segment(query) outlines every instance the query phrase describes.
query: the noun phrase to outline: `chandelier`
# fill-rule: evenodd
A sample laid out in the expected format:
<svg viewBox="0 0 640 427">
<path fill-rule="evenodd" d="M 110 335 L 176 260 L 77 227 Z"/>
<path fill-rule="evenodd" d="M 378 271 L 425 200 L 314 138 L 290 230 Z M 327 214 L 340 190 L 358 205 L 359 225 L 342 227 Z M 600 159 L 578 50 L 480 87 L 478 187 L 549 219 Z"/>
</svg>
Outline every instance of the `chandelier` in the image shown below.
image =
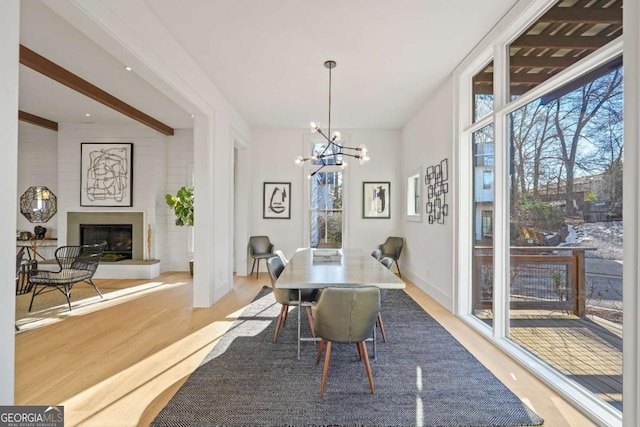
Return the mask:
<svg viewBox="0 0 640 427">
<path fill-rule="evenodd" d="M 327 165 L 334 165 L 343 167 L 347 165 L 343 160 L 344 156 L 352 157 L 358 159 L 360 164 L 362 164 L 369 160 L 368 153 L 366 146 L 362 144 L 357 147 L 350 147 L 340 144 L 341 137 L 340 132 L 331 132 L 331 70 L 336 67 L 336 61 L 328 60 L 324 62 L 325 68 L 329 69 L 329 91 L 328 114 L 328 127 L 326 133 L 321 129 L 319 123 L 311 122 L 311 132 L 320 134 L 326 139 L 327 143 L 320 153 L 314 154 L 308 157 L 298 156 L 294 163 L 302 167 L 306 161 L 310 161 L 315 165 L 320 165 L 317 169 L 309 175 L 309 179 Z"/>
</svg>

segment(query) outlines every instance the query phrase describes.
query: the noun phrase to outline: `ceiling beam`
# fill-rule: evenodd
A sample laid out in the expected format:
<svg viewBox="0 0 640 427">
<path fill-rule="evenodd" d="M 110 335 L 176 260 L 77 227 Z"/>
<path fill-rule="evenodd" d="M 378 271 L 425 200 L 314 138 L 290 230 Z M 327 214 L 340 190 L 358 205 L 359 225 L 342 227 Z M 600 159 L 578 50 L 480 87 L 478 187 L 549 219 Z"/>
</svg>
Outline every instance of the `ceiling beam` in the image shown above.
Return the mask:
<svg viewBox="0 0 640 427">
<path fill-rule="evenodd" d="M 20 44 L 20 64 L 24 65 L 92 99 L 153 129 L 165 135 L 174 135 L 174 129 L 135 108 L 69 71 Z"/>
<path fill-rule="evenodd" d="M 515 40 L 509 47 L 532 48 L 570 49 L 586 49 L 595 50 L 605 45 L 614 39 L 614 37 L 600 36 L 583 36 L 575 35 L 565 36 L 557 35 L 553 36 L 545 35 L 524 35 Z"/>
<path fill-rule="evenodd" d="M 542 22 L 591 23 L 599 23 L 622 24 L 622 8 L 618 7 L 610 7 L 605 9 L 593 7 L 586 8 L 566 7 L 556 7 L 551 9 L 538 20 Z"/>
<path fill-rule="evenodd" d="M 577 58 L 568 55 L 563 57 L 540 56 L 510 56 L 509 61 L 510 68 L 524 68 L 528 69 L 535 68 L 566 68 L 574 64 L 582 58 Z"/>
<path fill-rule="evenodd" d="M 58 123 L 36 115 L 20 110 L 18 112 L 18 120 L 29 123 L 49 129 L 58 132 Z"/>
</svg>

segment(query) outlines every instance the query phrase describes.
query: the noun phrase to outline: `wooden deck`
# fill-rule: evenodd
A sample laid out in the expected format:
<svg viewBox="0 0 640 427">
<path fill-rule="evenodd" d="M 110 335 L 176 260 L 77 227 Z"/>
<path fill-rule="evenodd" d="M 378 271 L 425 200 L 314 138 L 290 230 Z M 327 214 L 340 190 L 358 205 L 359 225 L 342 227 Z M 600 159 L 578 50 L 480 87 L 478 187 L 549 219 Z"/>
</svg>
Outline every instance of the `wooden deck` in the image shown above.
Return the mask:
<svg viewBox="0 0 640 427">
<path fill-rule="evenodd" d="M 622 326 L 605 321 L 573 316 L 523 316 L 511 319 L 510 335 L 512 339 L 568 377 L 580 384 L 616 408 L 622 411 Z"/>
</svg>

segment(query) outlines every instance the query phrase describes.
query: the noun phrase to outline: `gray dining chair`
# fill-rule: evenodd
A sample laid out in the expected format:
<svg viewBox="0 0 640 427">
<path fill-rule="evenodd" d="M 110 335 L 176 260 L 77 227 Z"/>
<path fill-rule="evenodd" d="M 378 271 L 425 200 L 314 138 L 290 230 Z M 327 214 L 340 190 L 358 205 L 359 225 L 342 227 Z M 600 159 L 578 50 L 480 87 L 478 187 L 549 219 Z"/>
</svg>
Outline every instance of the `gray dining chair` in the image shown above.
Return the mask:
<svg viewBox="0 0 640 427">
<path fill-rule="evenodd" d="M 373 335 L 376 320 L 380 307 L 380 290 L 376 287 L 325 287 L 320 295 L 317 302 L 313 307 L 314 326 L 316 333 L 321 339 L 316 363 L 320 362 L 323 349 L 326 344 L 326 350 L 320 390 L 320 397 L 324 396 L 325 387 L 329 366 L 332 343 L 341 343 L 356 344 L 360 360 L 364 360 L 365 367 L 370 385 L 371 393 L 375 394 L 375 389 L 365 341 Z"/>
<path fill-rule="evenodd" d="M 386 335 L 382 318 L 381 313 L 379 313 L 376 322 L 377 326 L 380 330 L 383 341 L 386 343 Z M 378 261 L 384 266 L 391 271 L 394 261 L 391 257 L 383 257 Z M 380 289 L 380 301 L 381 307 L 384 302 L 387 293 L 387 289 Z"/>
<path fill-rule="evenodd" d="M 284 289 L 276 287 L 276 282 L 286 265 L 278 255 L 270 258 L 266 261 L 274 296 L 277 302 L 281 304 L 281 309 L 278 318 L 274 335 L 273 342 L 277 342 L 280 329 L 285 326 L 288 315 L 289 306 L 297 306 L 299 294 L 297 289 Z M 315 334 L 313 324 L 311 308 L 311 303 L 315 301 L 318 291 L 316 290 L 302 290 L 301 295 L 301 306 L 305 307 L 312 337 L 315 338 Z"/>
<path fill-rule="evenodd" d="M 374 249 L 376 250 L 372 251 L 371 256 L 377 260 L 380 260 L 382 255 L 382 251 L 379 249 Z"/>
<path fill-rule="evenodd" d="M 381 257 L 388 257 L 392 258 L 396 265 L 398 272 L 398 274 L 401 278 L 401 274 L 398 262 L 403 248 L 404 241 L 402 237 L 395 237 L 391 236 L 386 239 L 385 243 L 379 245 L 379 249 L 380 249 L 382 253 Z"/>
<path fill-rule="evenodd" d="M 253 259 L 252 269 L 250 275 L 252 275 L 257 262 L 256 278 L 258 278 L 260 262 L 261 259 L 267 260 L 274 256 L 274 245 L 270 241 L 269 236 L 251 236 L 249 240 L 249 246 L 250 254 Z"/>
</svg>

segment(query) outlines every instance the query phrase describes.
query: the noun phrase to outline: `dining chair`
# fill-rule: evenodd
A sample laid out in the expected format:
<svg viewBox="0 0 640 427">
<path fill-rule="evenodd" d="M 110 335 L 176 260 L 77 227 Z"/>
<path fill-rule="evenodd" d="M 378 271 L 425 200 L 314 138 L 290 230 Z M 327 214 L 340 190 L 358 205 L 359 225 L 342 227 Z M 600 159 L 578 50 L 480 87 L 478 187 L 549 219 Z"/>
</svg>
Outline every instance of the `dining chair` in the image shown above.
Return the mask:
<svg viewBox="0 0 640 427">
<path fill-rule="evenodd" d="M 395 237 L 391 236 L 386 239 L 385 243 L 378 246 L 382 253 L 381 257 L 388 257 L 392 258 L 396 265 L 398 271 L 398 275 L 401 277 L 400 269 L 398 264 L 398 260 L 401 254 L 403 247 L 404 239 L 401 237 Z"/>
<path fill-rule="evenodd" d="M 274 245 L 270 241 L 269 236 L 251 236 L 249 240 L 249 246 L 250 254 L 253 259 L 252 269 L 250 275 L 252 275 L 257 262 L 256 277 L 258 279 L 260 260 L 264 259 L 267 260 L 274 256 Z"/>
<path fill-rule="evenodd" d="M 373 335 L 376 320 L 380 307 L 380 289 L 369 285 L 368 287 L 325 287 L 313 308 L 314 326 L 316 333 L 321 339 L 316 363 L 320 362 L 323 349 L 326 343 L 326 350 L 320 390 L 320 397 L 324 396 L 325 386 L 328 372 L 332 343 L 339 343 L 356 344 L 360 360 L 364 360 L 365 367 L 370 385 L 371 393 L 375 394 L 375 389 L 365 341 Z"/>
<path fill-rule="evenodd" d="M 380 260 L 382 255 L 382 251 L 379 249 L 375 249 L 371 254 L 372 257 L 379 261 Z"/>
<path fill-rule="evenodd" d="M 274 255 L 275 255 L 281 259 L 285 267 L 287 265 L 289 261 L 288 259 L 281 250 L 276 250 L 275 252 L 274 250 Z"/>
<path fill-rule="evenodd" d="M 380 330 L 383 341 L 386 343 L 386 334 L 384 329 L 384 325 L 382 319 L 381 313 L 379 313 L 376 322 L 377 326 Z M 378 261 L 388 269 L 391 270 L 393 265 L 394 260 L 389 257 L 383 257 Z M 380 301 L 381 307 L 384 302 L 387 293 L 387 289 L 380 289 Z"/>
<path fill-rule="evenodd" d="M 25 250 L 25 247 L 21 247 L 18 251 L 16 255 L 16 289 L 18 289 L 21 278 L 20 275 L 20 271 Z M 15 326 L 15 330 L 19 332 L 19 328 L 16 322 Z"/>
<path fill-rule="evenodd" d="M 286 265 L 278 255 L 267 259 L 267 268 L 269 272 L 272 289 L 276 301 L 282 305 L 276 326 L 273 342 L 277 342 L 280 329 L 285 326 L 288 315 L 288 310 L 289 306 L 297 306 L 299 294 L 297 289 L 282 289 L 276 287 L 276 282 Z M 315 338 L 315 334 L 313 324 L 311 308 L 311 303 L 315 301 L 318 290 L 301 290 L 301 306 L 305 307 L 309 324 L 311 331 L 312 337 Z"/>
<path fill-rule="evenodd" d="M 70 311 L 71 307 L 70 301 L 72 288 L 76 283 L 84 282 L 92 286 L 101 298 L 104 298 L 96 286 L 92 279 L 98 267 L 100 259 L 107 244 L 105 241 L 97 244 L 63 246 L 55 250 L 55 256 L 59 267 L 57 271 L 39 270 L 36 269 L 29 272 L 28 279 L 33 289 L 29 310 L 31 311 L 34 299 L 37 295 L 55 290 L 59 291 L 65 295 Z"/>
</svg>

